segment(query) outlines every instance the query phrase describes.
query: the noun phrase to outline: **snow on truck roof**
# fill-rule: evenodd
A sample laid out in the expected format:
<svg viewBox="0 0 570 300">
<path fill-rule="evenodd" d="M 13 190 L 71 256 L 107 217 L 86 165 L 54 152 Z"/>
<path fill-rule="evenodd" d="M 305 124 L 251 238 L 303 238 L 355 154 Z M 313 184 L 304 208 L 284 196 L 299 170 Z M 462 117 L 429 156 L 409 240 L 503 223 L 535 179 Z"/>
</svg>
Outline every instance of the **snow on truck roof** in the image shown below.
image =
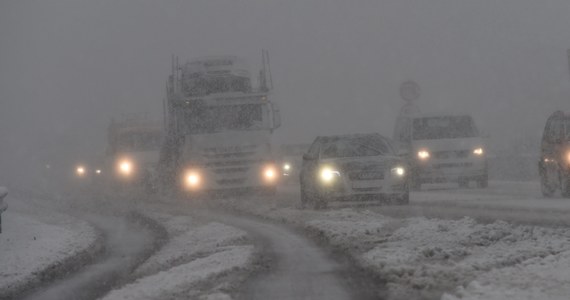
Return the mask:
<svg viewBox="0 0 570 300">
<path fill-rule="evenodd" d="M 428 113 L 420 113 L 412 115 L 412 118 L 416 119 L 423 118 L 443 117 L 454 116 L 454 117 L 463 116 L 471 116 L 471 114 L 466 112 L 430 112 Z"/>
<path fill-rule="evenodd" d="M 194 59 L 183 65 L 183 73 L 188 74 L 203 74 L 210 75 L 233 74 L 239 76 L 246 77 L 250 77 L 248 65 L 245 60 L 235 56 L 208 56 Z"/>
</svg>

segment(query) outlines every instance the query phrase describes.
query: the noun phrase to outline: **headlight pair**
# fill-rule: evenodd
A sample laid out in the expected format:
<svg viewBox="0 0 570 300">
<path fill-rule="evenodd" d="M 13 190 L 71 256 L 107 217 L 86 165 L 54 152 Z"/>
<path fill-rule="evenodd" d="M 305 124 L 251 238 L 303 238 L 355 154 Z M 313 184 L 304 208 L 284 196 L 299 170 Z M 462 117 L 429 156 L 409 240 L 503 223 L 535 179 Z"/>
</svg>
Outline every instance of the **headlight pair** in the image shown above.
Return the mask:
<svg viewBox="0 0 570 300">
<path fill-rule="evenodd" d="M 426 149 L 422 149 L 417 152 L 417 157 L 421 160 L 427 160 L 431 157 L 431 153 Z M 481 156 L 484 154 L 484 150 L 482 147 L 478 147 L 474 149 L 473 149 L 472 153 L 476 156 Z"/>
<path fill-rule="evenodd" d="M 76 168 L 75 172 L 77 176 L 82 177 L 88 174 L 88 169 L 83 165 L 78 165 Z M 95 169 L 94 172 L 96 175 L 100 175 L 102 172 L 102 170 L 100 169 Z"/>
</svg>

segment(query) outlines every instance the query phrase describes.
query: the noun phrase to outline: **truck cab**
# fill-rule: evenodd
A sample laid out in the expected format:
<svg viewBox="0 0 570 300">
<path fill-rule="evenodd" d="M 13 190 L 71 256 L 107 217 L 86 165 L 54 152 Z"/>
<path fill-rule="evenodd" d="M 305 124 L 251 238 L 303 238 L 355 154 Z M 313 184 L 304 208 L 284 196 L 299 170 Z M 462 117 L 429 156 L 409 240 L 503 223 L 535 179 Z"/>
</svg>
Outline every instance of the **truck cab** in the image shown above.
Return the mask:
<svg viewBox="0 0 570 300">
<path fill-rule="evenodd" d="M 456 182 L 461 186 L 465 188 L 473 179 L 481 189 L 488 186 L 488 177 L 486 153 L 483 141 L 472 117 L 468 114 L 444 113 L 435 114 L 418 114 L 412 116 L 400 135 L 400 143 L 408 154 L 412 168 L 412 188 L 419 190 L 424 183 Z"/>
<path fill-rule="evenodd" d="M 262 87 L 258 91 L 252 88 L 249 73 L 243 61 L 233 56 L 211 57 L 192 61 L 180 67 L 181 72 L 172 76 L 168 87 L 167 108 L 168 139 L 163 148 L 161 163 L 163 169 L 171 174 L 165 178 L 173 178 L 179 188 L 189 195 L 215 191 L 260 190 L 274 194 L 280 171 L 273 156 L 272 141 L 272 134 L 280 125 L 280 117 L 277 105 L 269 100 L 268 90 Z"/>
</svg>

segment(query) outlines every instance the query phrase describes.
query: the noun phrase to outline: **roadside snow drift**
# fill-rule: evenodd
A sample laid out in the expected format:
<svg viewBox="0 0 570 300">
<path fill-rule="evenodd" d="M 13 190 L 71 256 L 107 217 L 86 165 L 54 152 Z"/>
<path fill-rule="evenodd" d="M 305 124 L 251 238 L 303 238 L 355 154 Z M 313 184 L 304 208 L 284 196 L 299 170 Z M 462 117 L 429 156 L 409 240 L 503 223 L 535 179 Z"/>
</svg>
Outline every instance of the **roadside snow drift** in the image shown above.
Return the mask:
<svg viewBox="0 0 570 300">
<path fill-rule="evenodd" d="M 9 298 L 27 288 L 46 279 L 55 269 L 64 268 L 65 261 L 86 252 L 95 251 L 98 235 L 96 231 L 85 222 L 61 216 L 61 224 L 49 224 L 39 220 L 36 216 L 19 213 L 12 209 L 3 214 L 4 231 L 0 236 L 0 298 Z"/>
<path fill-rule="evenodd" d="M 247 269 L 253 263 L 254 247 L 248 244 L 247 233 L 239 229 L 215 222 L 205 223 L 196 220 L 188 216 L 177 216 L 152 212 L 146 214 L 161 224 L 166 230 L 169 236 L 168 242 L 158 251 L 133 272 L 133 277 L 135 281 L 110 292 L 104 299 L 165 299 L 180 298 L 231 299 L 229 295 L 220 290 L 225 280 L 218 282 L 218 278 L 236 271 Z"/>
<path fill-rule="evenodd" d="M 143 278 L 118 290 L 113 291 L 107 295 L 104 299 L 109 300 L 131 299 L 135 300 L 156 299 L 191 298 L 197 296 L 201 292 L 192 290 L 199 284 L 207 282 L 214 278 L 243 267 L 250 262 L 253 251 L 253 246 L 231 246 L 221 251 L 205 257 L 197 259 L 189 263 L 177 266 L 165 271 L 152 275 Z"/>
</svg>

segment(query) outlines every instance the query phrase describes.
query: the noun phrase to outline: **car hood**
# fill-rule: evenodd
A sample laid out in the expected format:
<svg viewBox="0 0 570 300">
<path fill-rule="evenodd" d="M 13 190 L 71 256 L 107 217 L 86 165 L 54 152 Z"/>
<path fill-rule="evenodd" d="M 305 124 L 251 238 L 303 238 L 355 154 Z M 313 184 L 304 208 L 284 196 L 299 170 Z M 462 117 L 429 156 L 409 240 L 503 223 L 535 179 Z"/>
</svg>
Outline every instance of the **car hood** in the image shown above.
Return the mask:
<svg viewBox="0 0 570 300">
<path fill-rule="evenodd" d="M 403 161 L 400 157 L 394 156 L 369 156 L 365 157 L 360 157 L 338 158 L 322 159 L 319 163 L 333 166 L 339 169 L 344 172 L 358 171 L 375 170 L 383 170 L 396 164 L 403 163 Z"/>
</svg>

